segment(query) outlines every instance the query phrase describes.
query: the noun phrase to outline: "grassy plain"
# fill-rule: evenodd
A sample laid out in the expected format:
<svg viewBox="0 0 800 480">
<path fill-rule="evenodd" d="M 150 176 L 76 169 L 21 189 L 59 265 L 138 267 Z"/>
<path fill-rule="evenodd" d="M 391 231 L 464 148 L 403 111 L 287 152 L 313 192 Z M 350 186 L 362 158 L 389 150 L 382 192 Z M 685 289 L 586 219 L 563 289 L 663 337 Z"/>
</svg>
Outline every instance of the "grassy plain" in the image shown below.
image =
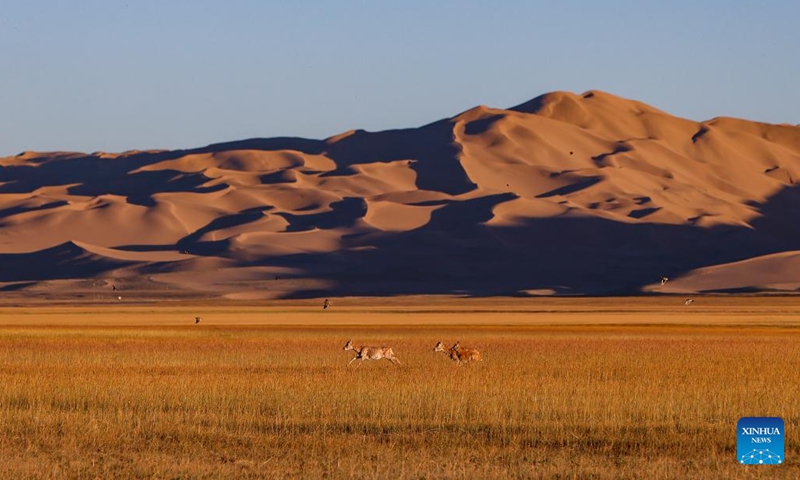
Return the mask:
<svg viewBox="0 0 800 480">
<path fill-rule="evenodd" d="M 338 299 L 324 313 L 318 302 L 252 304 L 214 303 L 0 306 L 0 478 L 538 478 L 800 478 L 800 443 L 796 442 L 800 409 L 800 297 L 707 297 L 686 308 L 678 297 L 608 299 Z M 742 466 L 736 463 L 736 421 L 743 416 L 781 416 L 786 423 L 786 462 L 780 466 Z M 368 362 L 358 369 L 344 367 L 354 354 L 341 349 L 348 338 L 356 344 L 391 345 L 404 366 L 397 368 L 387 361 Z M 485 361 L 460 368 L 432 348 L 438 339 L 480 349 Z"/>
</svg>

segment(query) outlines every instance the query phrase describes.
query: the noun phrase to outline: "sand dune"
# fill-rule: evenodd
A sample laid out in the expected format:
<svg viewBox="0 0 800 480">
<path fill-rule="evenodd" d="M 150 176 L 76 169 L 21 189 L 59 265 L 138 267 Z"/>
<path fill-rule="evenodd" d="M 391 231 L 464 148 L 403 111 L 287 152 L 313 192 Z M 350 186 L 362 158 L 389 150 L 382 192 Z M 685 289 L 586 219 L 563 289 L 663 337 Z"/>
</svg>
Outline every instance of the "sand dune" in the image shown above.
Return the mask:
<svg viewBox="0 0 800 480">
<path fill-rule="evenodd" d="M 792 291 L 800 291 L 800 251 L 791 251 L 761 256 L 740 261 L 696 269 L 683 274 L 679 278 L 673 279 L 663 287 L 654 285 L 648 288 L 649 291 L 661 291 L 669 293 L 722 292 Z"/>
<path fill-rule="evenodd" d="M 554 91 L 507 110 L 480 106 L 421 127 L 377 132 L 354 130 L 323 140 L 292 138 L 251 139 L 180 151 L 133 151 L 121 153 L 27 152 L 0 161 L 0 281 L 13 286 L 5 294 L 23 295 L 29 287 L 44 291 L 55 281 L 95 279 L 159 288 L 244 299 L 332 295 L 451 294 L 483 295 L 546 292 L 558 294 L 596 294 L 603 293 L 798 290 L 796 246 L 800 240 L 800 190 L 800 128 L 721 117 L 701 122 L 679 118 L 642 103 L 595 90 L 581 94 Z M 663 288 L 656 283 L 662 274 L 676 279 Z M 291 271 L 291 281 L 279 277 Z"/>
</svg>

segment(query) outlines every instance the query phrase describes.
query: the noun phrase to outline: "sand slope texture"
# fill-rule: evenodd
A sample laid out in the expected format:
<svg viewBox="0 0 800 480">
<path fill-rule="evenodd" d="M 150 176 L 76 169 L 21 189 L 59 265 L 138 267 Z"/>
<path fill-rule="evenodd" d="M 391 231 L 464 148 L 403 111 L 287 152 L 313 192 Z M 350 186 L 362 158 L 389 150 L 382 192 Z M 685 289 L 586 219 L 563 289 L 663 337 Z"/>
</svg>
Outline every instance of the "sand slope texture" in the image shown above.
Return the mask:
<svg viewBox="0 0 800 480">
<path fill-rule="evenodd" d="M 586 93 L 552 92 L 507 110 L 481 106 L 421 127 L 377 132 L 354 130 L 323 140 L 292 138 L 250 139 L 189 150 L 110 153 L 27 152 L 0 160 L 0 289 L 7 295 L 44 295 L 110 289 L 253 299 L 357 295 L 435 294 L 611 294 L 644 292 L 795 291 L 800 287 L 800 189 L 800 127 L 722 118 L 699 122 L 678 118 L 642 103 L 595 90 Z M 662 288 L 661 275 L 671 278 Z"/>
</svg>

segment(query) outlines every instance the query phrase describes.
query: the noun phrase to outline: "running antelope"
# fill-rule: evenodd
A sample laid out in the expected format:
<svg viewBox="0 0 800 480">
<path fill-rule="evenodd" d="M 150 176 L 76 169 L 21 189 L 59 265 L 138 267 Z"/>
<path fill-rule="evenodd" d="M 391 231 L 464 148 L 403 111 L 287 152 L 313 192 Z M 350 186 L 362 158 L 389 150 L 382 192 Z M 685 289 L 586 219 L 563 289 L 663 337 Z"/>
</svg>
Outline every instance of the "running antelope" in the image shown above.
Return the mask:
<svg viewBox="0 0 800 480">
<path fill-rule="evenodd" d="M 357 355 L 349 362 L 347 366 L 351 364 L 356 360 L 360 360 L 356 368 L 356 369 L 362 364 L 364 360 L 374 360 L 387 359 L 397 366 L 401 365 L 400 361 L 395 358 L 392 348 L 388 347 L 368 347 L 370 346 L 356 347 L 353 345 L 351 340 L 349 340 L 344 347 L 343 350 L 353 350 Z"/>
<path fill-rule="evenodd" d="M 435 352 L 441 352 L 448 356 L 452 360 L 460 364 L 460 359 L 457 352 L 452 348 L 445 347 L 440 340 L 436 345 L 433 350 Z"/>
<path fill-rule="evenodd" d="M 453 346 L 452 349 L 457 355 L 460 361 L 460 362 L 467 363 L 471 361 L 482 361 L 481 355 L 479 351 L 475 349 L 469 348 L 463 348 L 460 346 L 460 342 L 456 342 Z"/>
</svg>

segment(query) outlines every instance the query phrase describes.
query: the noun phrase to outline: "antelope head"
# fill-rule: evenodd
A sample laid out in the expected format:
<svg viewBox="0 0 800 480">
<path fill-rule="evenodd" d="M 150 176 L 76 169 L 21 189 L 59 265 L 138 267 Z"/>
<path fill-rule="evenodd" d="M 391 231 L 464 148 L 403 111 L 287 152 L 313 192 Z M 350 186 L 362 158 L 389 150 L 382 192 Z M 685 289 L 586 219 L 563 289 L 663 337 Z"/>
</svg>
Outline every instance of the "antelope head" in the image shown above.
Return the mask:
<svg viewBox="0 0 800 480">
<path fill-rule="evenodd" d="M 354 350 L 354 347 L 351 340 L 348 340 L 346 344 L 343 349 L 345 351 L 350 350 Z"/>
<path fill-rule="evenodd" d="M 443 345 L 441 341 L 439 341 L 433 349 L 434 352 L 444 352 L 445 350 Z"/>
</svg>

